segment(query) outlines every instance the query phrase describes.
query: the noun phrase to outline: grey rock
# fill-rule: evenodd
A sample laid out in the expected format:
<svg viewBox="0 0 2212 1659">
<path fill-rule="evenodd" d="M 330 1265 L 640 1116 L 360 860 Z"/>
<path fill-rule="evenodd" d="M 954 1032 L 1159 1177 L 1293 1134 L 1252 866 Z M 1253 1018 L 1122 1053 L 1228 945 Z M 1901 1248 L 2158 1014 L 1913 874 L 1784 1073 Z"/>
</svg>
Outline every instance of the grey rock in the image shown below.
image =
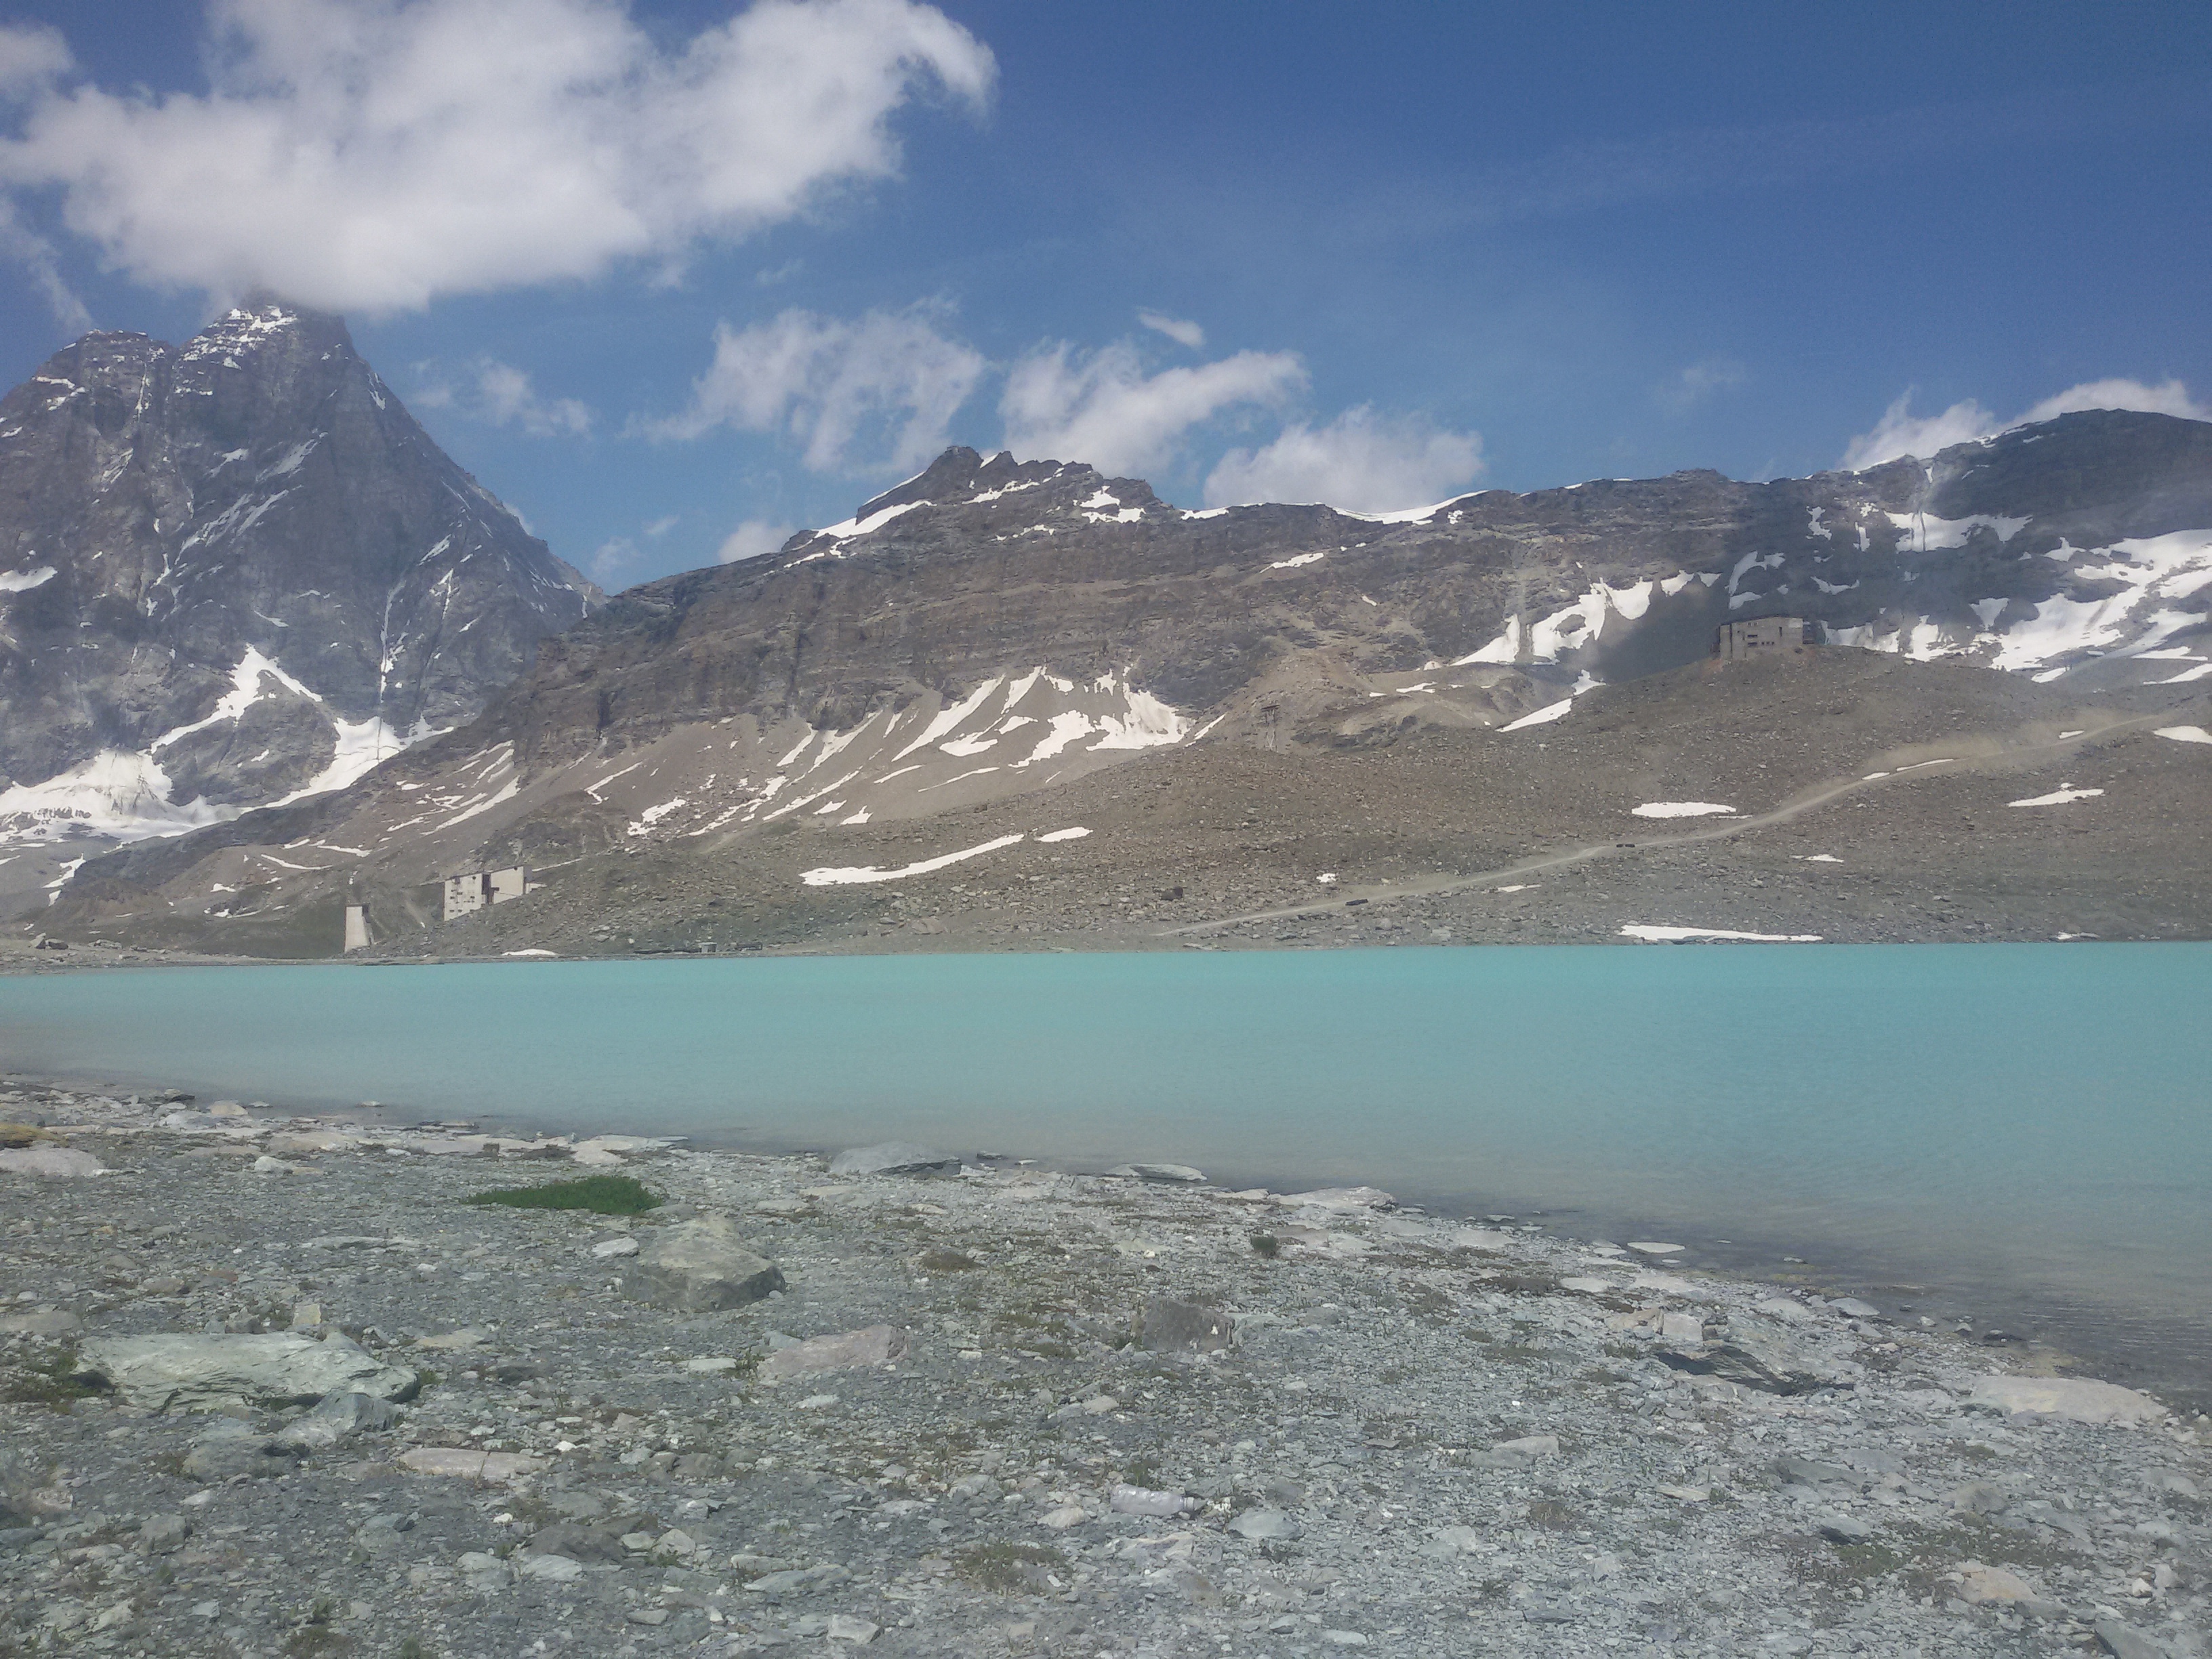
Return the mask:
<svg viewBox="0 0 2212 1659">
<path fill-rule="evenodd" d="M 1851 1469 L 1837 1465 L 1785 1454 L 1776 1460 L 1775 1470 L 1785 1484 L 1814 1486 L 1833 1484 L 1856 1486 L 1861 1484 L 1859 1476 Z"/>
<path fill-rule="evenodd" d="M 1220 1352 L 1235 1345 L 1236 1335 L 1234 1317 L 1224 1310 L 1159 1297 L 1147 1297 L 1139 1310 L 1136 1323 L 1139 1346 L 1152 1352 Z"/>
<path fill-rule="evenodd" d="M 224 1421 L 196 1441 L 182 1462 L 183 1473 L 192 1478 L 213 1485 L 242 1475 L 255 1479 L 275 1478 L 292 1473 L 298 1455 L 277 1445 L 270 1437 L 253 1431 L 243 1423 Z"/>
<path fill-rule="evenodd" d="M 1281 1510 L 1268 1505 L 1244 1510 L 1228 1523 L 1228 1530 L 1252 1541 L 1273 1541 L 1296 1540 L 1303 1530 L 1296 1518 Z"/>
<path fill-rule="evenodd" d="M 1839 1544 L 1855 1544 L 1865 1542 L 1874 1535 L 1874 1528 L 1865 1522 L 1850 1516 L 1838 1514 L 1823 1517 L 1815 1523 L 1815 1528 L 1821 1536 Z"/>
<path fill-rule="evenodd" d="M 28 1448 L 0 1445 L 0 1520 L 31 1523 L 70 1509 L 70 1501 L 66 1490 L 52 1485 L 55 1474 Z"/>
<path fill-rule="evenodd" d="M 1117 1483 L 1109 1492 L 1109 1508 L 1115 1513 L 1157 1517 L 1171 1517 L 1195 1512 L 1203 1508 L 1203 1500 L 1178 1492 L 1150 1489 Z"/>
<path fill-rule="evenodd" d="M 2091 1424 L 2117 1423 L 2146 1425 L 2162 1421 L 2166 1409 L 2152 1397 L 2121 1386 L 2092 1379 L 2002 1376 L 1985 1376 L 1975 1379 L 1968 1406 L 2008 1413 L 2049 1415 L 2072 1421 Z"/>
<path fill-rule="evenodd" d="M 1980 1515 L 1997 1515 L 2005 1512 L 2010 1503 L 2009 1495 L 2001 1488 L 1985 1481 L 1974 1481 L 1959 1487 L 1950 1494 L 1949 1502 L 1954 1510 Z"/>
<path fill-rule="evenodd" d="M 323 1450 L 362 1432 L 386 1430 L 398 1421 L 399 1412 L 388 1401 L 357 1389 L 328 1395 L 308 1414 L 287 1425 L 275 1438 L 279 1447 L 303 1451 Z"/>
<path fill-rule="evenodd" d="M 1666 1312 L 1661 1316 L 1660 1334 L 1662 1340 L 1673 1344 L 1693 1346 L 1705 1340 L 1703 1316 L 1695 1313 Z"/>
<path fill-rule="evenodd" d="M 48 1309 L 32 1312 L 0 1316 L 0 1334 L 23 1334 L 46 1336 L 66 1335 L 82 1328 L 83 1321 L 76 1312 L 66 1309 Z"/>
<path fill-rule="evenodd" d="M 786 1287 L 783 1275 L 774 1264 L 746 1247 L 726 1217 L 711 1216 L 664 1229 L 642 1249 L 623 1279 L 624 1293 L 658 1306 L 701 1311 L 745 1306 Z"/>
<path fill-rule="evenodd" d="M 583 1575 L 584 1567 L 578 1560 L 561 1553 L 543 1553 L 526 1556 L 519 1563 L 517 1570 L 520 1577 L 537 1581 L 559 1583 L 574 1582 Z"/>
<path fill-rule="evenodd" d="M 1206 1178 L 1202 1171 L 1192 1166 L 1156 1163 L 1133 1163 L 1121 1164 L 1104 1172 L 1110 1177 L 1133 1179 L 1165 1184 L 1192 1184 L 1203 1182 Z"/>
<path fill-rule="evenodd" d="M 25 1148 L 0 1150 L 0 1172 L 58 1179 L 84 1178 L 106 1173 L 106 1170 L 91 1153 L 75 1148 L 43 1142 Z"/>
<path fill-rule="evenodd" d="M 180 1547 L 192 1530 L 191 1522 L 181 1515 L 169 1514 L 149 1517 L 139 1528 L 138 1540 L 142 1548 L 150 1554 L 169 1553 Z"/>
<path fill-rule="evenodd" d="M 522 1553 L 526 1556 L 560 1556 L 579 1562 L 621 1563 L 626 1557 L 618 1533 L 607 1529 L 586 1526 L 574 1522 L 562 1522 L 548 1526 L 532 1535 L 524 1545 Z"/>
<path fill-rule="evenodd" d="M 1827 1304 L 1831 1311 L 1852 1319 L 1879 1319 L 1882 1317 L 1881 1310 L 1875 1305 L 1857 1297 L 1843 1297 L 1831 1300 Z"/>
<path fill-rule="evenodd" d="M 79 1374 L 108 1382 L 134 1405 L 154 1410 L 216 1410 L 227 1407 L 310 1403 L 333 1393 L 360 1392 L 384 1401 L 411 1398 L 420 1382 L 415 1370 L 380 1362 L 340 1334 L 319 1340 L 289 1333 L 262 1335 L 159 1335 L 93 1340 L 82 1345 Z"/>
<path fill-rule="evenodd" d="M 810 1568 L 775 1571 L 747 1582 L 743 1588 L 748 1592 L 772 1599 L 792 1595 L 815 1594 L 848 1581 L 852 1575 L 842 1565 L 823 1565 Z"/>
<path fill-rule="evenodd" d="M 2106 1650 L 2117 1659 L 2172 1659 L 2171 1651 L 2164 1643 L 2117 1619 L 2098 1619 L 2094 1626 L 2094 1633 Z"/>
<path fill-rule="evenodd" d="M 1523 1461 L 1533 1461 L 1540 1458 L 1557 1456 L 1561 1453 L 1561 1443 L 1556 1435 L 1545 1434 L 1523 1437 L 1498 1443 L 1491 1449 L 1492 1452 Z"/>
<path fill-rule="evenodd" d="M 1714 1376 L 1765 1392 L 1789 1395 L 1811 1392 L 1844 1380 L 1842 1372 L 1826 1355 L 1790 1336 L 1781 1326 L 1739 1315 L 1730 1322 L 1729 1340 L 1691 1348 L 1660 1348 L 1657 1357 L 1674 1369 Z"/>
<path fill-rule="evenodd" d="M 841 1152 L 831 1159 L 827 1173 L 838 1176 L 868 1175 L 958 1175 L 962 1159 L 914 1143 L 890 1141 Z"/>
<path fill-rule="evenodd" d="M 905 1356 L 909 1341 L 906 1332 L 888 1325 L 876 1325 L 855 1331 L 811 1339 L 775 1351 L 757 1369 L 757 1377 L 764 1383 L 773 1383 L 794 1376 L 889 1364 Z"/>
</svg>

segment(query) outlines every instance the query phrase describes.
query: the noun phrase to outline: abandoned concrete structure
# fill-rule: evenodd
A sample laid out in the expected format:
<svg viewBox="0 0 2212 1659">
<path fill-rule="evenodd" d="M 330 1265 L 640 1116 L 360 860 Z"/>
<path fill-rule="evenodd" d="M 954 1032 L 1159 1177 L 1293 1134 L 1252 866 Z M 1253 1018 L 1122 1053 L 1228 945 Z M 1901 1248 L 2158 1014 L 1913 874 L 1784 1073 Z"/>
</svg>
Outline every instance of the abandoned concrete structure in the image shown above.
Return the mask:
<svg viewBox="0 0 2212 1659">
<path fill-rule="evenodd" d="M 1820 623 L 1795 617 L 1770 617 L 1724 623 L 1717 630 L 1712 654 L 1724 660 L 1736 660 L 1781 652 L 1798 651 L 1822 642 Z"/>
<path fill-rule="evenodd" d="M 348 903 L 344 908 L 344 926 L 343 953 L 349 953 L 367 949 L 371 942 L 367 923 L 367 906 L 361 903 Z"/>
<path fill-rule="evenodd" d="M 447 922 L 483 908 L 522 896 L 528 889 L 526 869 L 519 866 L 493 871 L 474 871 L 444 877 L 441 920 Z"/>
</svg>

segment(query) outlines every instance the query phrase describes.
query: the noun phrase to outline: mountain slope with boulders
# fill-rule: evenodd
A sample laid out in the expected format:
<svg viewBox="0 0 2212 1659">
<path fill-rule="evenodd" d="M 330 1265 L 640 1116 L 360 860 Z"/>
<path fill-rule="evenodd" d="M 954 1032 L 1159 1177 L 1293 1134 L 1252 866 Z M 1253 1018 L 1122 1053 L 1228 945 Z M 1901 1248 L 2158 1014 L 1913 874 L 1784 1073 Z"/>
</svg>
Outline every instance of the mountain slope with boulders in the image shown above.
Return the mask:
<svg viewBox="0 0 2212 1659">
<path fill-rule="evenodd" d="M 538 642 L 584 618 L 599 594 L 438 447 L 358 353 L 339 319 L 265 301 L 228 312 L 179 348 L 130 333 L 92 333 L 57 354 L 0 404 L 0 839 L 22 848 L 87 849 L 210 823 L 275 801 L 341 787 L 411 743 L 467 722 L 528 666 Z"/>
<path fill-rule="evenodd" d="M 1923 807 L 1967 778 L 2030 778 L 2100 756 L 2139 755 L 2159 811 L 2095 858 L 2080 823 L 2124 811 L 2118 793 L 2064 775 L 2018 799 L 2080 785 L 2049 811 L 1959 796 L 1957 820 L 2061 826 L 2023 832 L 2021 881 L 2044 895 L 2033 915 L 1978 916 L 1972 936 L 2045 937 L 2105 882 L 2150 892 L 2157 867 L 2202 867 L 2207 692 L 2212 692 L 2212 424 L 2112 411 L 2080 414 L 1868 471 L 1744 484 L 1705 471 L 1518 495 L 1494 490 L 1382 518 L 1283 504 L 1189 513 L 1085 466 L 956 450 L 839 525 L 796 536 L 775 556 L 634 588 L 561 636 L 473 723 L 388 765 L 347 792 L 88 864 L 51 920 L 102 935 L 324 955 L 345 895 L 368 902 L 380 950 L 724 950 L 890 938 L 921 894 L 963 894 L 999 863 L 1073 896 L 1037 926 L 1094 941 L 1097 920 L 1182 904 L 1119 940 L 1166 939 L 1206 892 L 1218 922 L 1304 899 L 1351 903 L 1355 884 L 1468 879 L 1571 842 L 1662 850 L 1636 809 L 1759 815 L 1834 785 L 1858 831 L 1893 835 L 1947 897 L 1973 854 Z M 532 867 L 544 890 L 447 928 L 426 884 L 452 871 L 512 862 Z M 1774 616 L 1801 618 L 1820 644 L 1765 663 L 1715 660 L 1721 628 Z M 1887 908 L 1847 937 L 1937 936 L 1941 930 Z M 2156 905 L 2116 902 L 2108 927 L 2164 937 Z M 1757 923 L 1758 887 L 1723 884 L 1713 901 Z M 1185 799 L 1186 820 L 1131 811 L 1158 787 Z"/>
</svg>

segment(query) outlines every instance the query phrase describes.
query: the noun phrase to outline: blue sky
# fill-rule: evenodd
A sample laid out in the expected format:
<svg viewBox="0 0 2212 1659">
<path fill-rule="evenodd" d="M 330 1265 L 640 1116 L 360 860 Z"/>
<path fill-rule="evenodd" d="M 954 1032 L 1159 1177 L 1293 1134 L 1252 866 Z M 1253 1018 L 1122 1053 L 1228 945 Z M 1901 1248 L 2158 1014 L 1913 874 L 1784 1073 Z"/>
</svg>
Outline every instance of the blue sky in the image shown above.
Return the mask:
<svg viewBox="0 0 2212 1659">
<path fill-rule="evenodd" d="M 360 347 L 448 448 L 568 558 L 614 587 L 766 547 L 791 527 L 831 522 L 951 441 L 1098 462 L 1188 506 L 1267 496 L 1387 509 L 1487 485 L 1522 489 L 1703 465 L 1756 477 L 1934 445 L 2062 406 L 2117 403 L 2197 413 L 2212 387 L 2211 10 L 2200 4 L 2062 7 L 1101 5 L 852 0 L 756 6 L 585 0 L 224 0 L 216 7 L 34 0 L 0 13 L 0 84 L 10 99 L 0 148 L 0 371 L 12 385 L 86 323 L 183 338 L 235 291 L 259 282 L 347 313 Z"/>
</svg>

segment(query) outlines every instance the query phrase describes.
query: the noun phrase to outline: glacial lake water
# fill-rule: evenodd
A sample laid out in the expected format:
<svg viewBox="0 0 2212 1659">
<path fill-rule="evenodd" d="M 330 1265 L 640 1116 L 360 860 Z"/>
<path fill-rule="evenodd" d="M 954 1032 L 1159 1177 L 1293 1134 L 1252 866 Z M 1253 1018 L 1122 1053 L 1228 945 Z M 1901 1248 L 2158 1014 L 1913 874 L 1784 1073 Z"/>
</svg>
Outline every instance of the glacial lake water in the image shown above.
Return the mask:
<svg viewBox="0 0 2212 1659">
<path fill-rule="evenodd" d="M 1131 1158 L 1196 1164 L 1221 1182 L 1287 1189 L 1366 1181 L 1437 1210 L 1531 1218 L 1575 1237 L 1679 1242 L 1687 1261 L 1789 1274 L 1948 1322 L 1962 1313 L 2094 1358 L 2106 1374 L 2212 1405 L 2212 945 L 1467 948 L 1284 952 L 951 956 L 122 970 L 0 979 L 0 1070 L 329 1109 L 375 1099 L 396 1117 L 465 1118 L 526 1130 L 667 1133 L 761 1150 L 829 1148 L 896 1137 L 1097 1170 Z"/>
</svg>

